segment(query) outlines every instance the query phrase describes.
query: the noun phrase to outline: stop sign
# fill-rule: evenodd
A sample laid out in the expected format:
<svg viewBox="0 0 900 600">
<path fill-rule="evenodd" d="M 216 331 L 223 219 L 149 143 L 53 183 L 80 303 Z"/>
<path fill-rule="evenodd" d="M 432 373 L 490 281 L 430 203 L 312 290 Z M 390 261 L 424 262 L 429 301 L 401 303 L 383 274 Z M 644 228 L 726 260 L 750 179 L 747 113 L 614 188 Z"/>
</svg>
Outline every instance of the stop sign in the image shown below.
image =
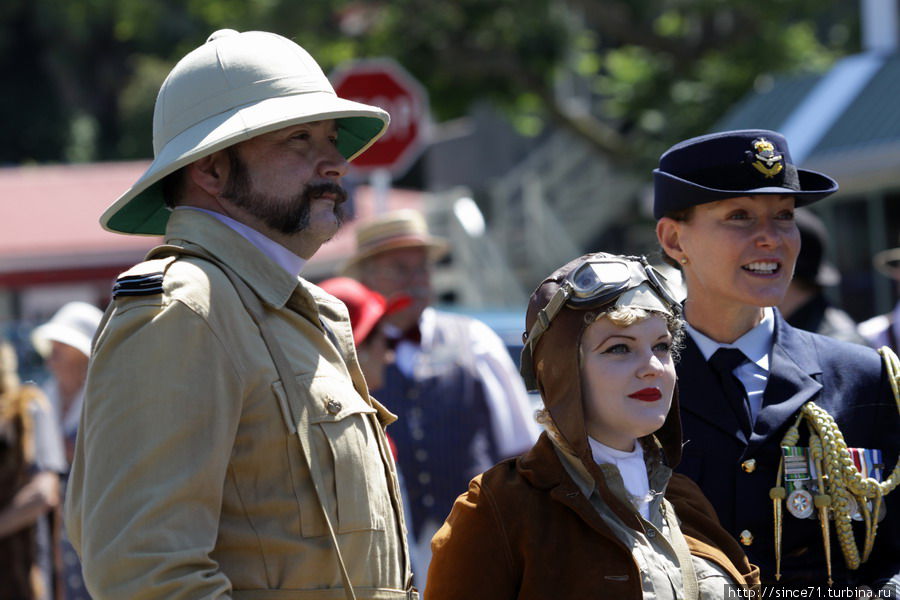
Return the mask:
<svg viewBox="0 0 900 600">
<path fill-rule="evenodd" d="M 351 163 L 356 169 L 367 172 L 377 169 L 387 169 L 396 177 L 401 176 L 409 167 L 421 151 L 422 137 L 428 110 L 428 101 L 426 91 L 409 73 L 392 59 L 371 59 L 351 62 L 339 68 L 330 78 L 338 97 L 380 107 L 387 111 L 391 118 L 389 127 L 383 136 Z"/>
</svg>

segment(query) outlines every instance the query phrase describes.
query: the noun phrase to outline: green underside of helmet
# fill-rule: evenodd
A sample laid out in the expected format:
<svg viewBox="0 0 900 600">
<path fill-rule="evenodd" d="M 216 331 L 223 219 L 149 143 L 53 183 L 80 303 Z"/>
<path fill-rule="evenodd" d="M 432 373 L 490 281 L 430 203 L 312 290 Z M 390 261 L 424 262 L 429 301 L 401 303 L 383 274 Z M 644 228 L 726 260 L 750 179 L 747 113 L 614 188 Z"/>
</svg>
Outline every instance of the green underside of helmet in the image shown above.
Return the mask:
<svg viewBox="0 0 900 600">
<path fill-rule="evenodd" d="M 132 234 L 164 235 L 170 211 L 165 204 L 159 180 L 139 194 L 109 219 L 106 226 L 115 231 Z M 380 132 L 383 126 L 383 120 L 371 117 L 346 117 L 338 119 L 338 149 L 345 158 L 352 157 Z"/>
</svg>

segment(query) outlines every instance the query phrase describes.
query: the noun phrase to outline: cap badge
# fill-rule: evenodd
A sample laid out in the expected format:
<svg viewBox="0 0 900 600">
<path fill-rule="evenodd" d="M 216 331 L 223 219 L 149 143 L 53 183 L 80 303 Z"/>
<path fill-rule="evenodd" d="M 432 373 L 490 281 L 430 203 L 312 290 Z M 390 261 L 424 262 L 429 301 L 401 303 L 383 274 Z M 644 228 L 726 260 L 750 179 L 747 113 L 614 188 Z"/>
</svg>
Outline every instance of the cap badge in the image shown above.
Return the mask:
<svg viewBox="0 0 900 600">
<path fill-rule="evenodd" d="M 784 169 L 784 160 L 783 155 L 777 153 L 775 146 L 765 138 L 757 138 L 752 143 L 753 148 L 751 165 L 759 172 L 767 178 L 772 178 Z"/>
</svg>

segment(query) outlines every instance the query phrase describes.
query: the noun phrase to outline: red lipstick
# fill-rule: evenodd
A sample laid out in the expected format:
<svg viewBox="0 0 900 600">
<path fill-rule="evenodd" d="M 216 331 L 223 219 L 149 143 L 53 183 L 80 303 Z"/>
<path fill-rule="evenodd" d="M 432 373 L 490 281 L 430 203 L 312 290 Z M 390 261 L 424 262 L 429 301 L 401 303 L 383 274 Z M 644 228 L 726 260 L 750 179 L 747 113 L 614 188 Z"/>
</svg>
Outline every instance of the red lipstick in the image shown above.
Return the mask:
<svg viewBox="0 0 900 600">
<path fill-rule="evenodd" d="M 648 402 L 654 402 L 660 400 L 662 396 L 661 391 L 657 388 L 646 388 L 629 395 L 628 397 L 638 400 Z"/>
</svg>

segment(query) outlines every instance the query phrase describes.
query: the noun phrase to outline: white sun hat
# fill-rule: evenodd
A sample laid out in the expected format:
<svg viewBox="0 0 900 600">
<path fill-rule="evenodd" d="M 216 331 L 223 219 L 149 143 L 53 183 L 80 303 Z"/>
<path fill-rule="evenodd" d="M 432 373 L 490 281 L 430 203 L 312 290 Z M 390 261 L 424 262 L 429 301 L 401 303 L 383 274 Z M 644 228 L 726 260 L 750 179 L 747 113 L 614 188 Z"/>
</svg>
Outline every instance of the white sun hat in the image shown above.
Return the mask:
<svg viewBox="0 0 900 600">
<path fill-rule="evenodd" d="M 190 163 L 224 148 L 267 132 L 306 122 L 335 119 L 338 127 L 338 149 L 347 160 L 355 158 L 383 134 L 389 123 L 389 114 L 380 108 L 340 98 L 315 60 L 295 42 L 273 33 L 254 31 L 241 33 L 226 29 L 213 33 L 206 43 L 188 54 L 176 64 L 163 83 L 156 101 L 153 123 L 154 161 L 137 182 L 103 213 L 99 221 L 106 230 L 130 234 L 162 235 L 171 210 L 165 205 L 159 183 L 167 175 Z"/>
<path fill-rule="evenodd" d="M 45 358 L 50 355 L 53 341 L 64 343 L 77 349 L 86 356 L 90 357 L 92 339 L 104 313 L 95 306 L 86 302 L 74 301 L 66 304 L 57 311 L 49 321 L 35 328 L 31 334 L 31 341 L 38 353 Z"/>
</svg>

